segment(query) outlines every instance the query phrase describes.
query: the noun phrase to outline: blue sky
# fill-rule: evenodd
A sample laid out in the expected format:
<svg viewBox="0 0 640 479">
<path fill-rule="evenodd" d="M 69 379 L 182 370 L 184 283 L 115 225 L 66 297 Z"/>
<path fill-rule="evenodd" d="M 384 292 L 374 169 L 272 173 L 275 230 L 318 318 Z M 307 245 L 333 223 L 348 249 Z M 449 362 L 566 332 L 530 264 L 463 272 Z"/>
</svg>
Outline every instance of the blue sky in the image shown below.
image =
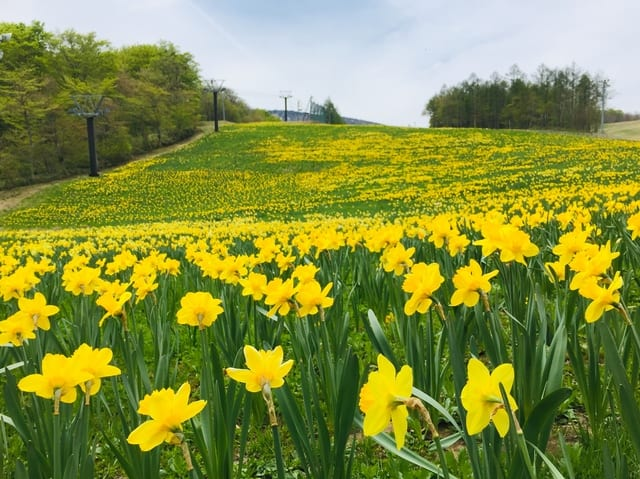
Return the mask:
<svg viewBox="0 0 640 479">
<path fill-rule="evenodd" d="M 289 109 L 306 109 L 311 97 L 320 104 L 330 97 L 342 115 L 398 126 L 427 126 L 429 120 L 421 114 L 426 102 L 445 85 L 455 85 L 473 74 L 487 80 L 494 71 L 504 76 L 515 63 L 527 74 L 534 74 L 540 63 L 558 69 L 574 64 L 586 72 L 607 76 L 612 82 L 608 106 L 640 113 L 640 41 L 637 34 L 640 23 L 640 0 L 543 0 L 531 1 L 509 0 L 316 0 L 111 0 L 93 3 L 81 0 L 0 0 L 0 21 L 42 21 L 47 29 L 56 32 L 71 28 L 81 33 L 95 32 L 100 39 L 108 40 L 113 46 L 170 41 L 184 51 L 192 53 L 204 78 L 221 79 L 251 106 L 268 109 L 283 108 L 282 90 L 290 91 Z"/>
</svg>

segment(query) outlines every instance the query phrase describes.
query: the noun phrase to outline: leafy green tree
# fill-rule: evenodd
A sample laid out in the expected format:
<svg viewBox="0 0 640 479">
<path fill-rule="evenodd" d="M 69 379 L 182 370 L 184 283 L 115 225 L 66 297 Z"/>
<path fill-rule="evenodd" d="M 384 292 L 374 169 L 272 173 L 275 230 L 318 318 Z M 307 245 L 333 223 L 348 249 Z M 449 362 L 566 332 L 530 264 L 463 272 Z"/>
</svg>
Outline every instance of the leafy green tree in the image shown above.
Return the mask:
<svg viewBox="0 0 640 479">
<path fill-rule="evenodd" d="M 331 100 L 328 98 L 323 104 L 325 116 L 325 122 L 329 124 L 344 124 L 345 122 L 339 113 L 337 109 Z"/>
</svg>

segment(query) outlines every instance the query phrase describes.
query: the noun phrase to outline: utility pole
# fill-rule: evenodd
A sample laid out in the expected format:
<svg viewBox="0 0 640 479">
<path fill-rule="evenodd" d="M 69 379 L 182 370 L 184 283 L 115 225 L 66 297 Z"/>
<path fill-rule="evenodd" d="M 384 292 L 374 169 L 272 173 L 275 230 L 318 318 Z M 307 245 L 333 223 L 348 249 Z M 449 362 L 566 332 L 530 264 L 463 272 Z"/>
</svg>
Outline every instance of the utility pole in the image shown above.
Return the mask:
<svg viewBox="0 0 640 479">
<path fill-rule="evenodd" d="M 217 132 L 219 131 L 218 122 L 218 109 L 217 105 L 218 99 L 218 94 L 224 90 L 223 86 L 224 80 L 220 80 L 210 79 L 205 82 L 205 89 L 213 92 L 213 107 L 214 131 Z"/>
<path fill-rule="evenodd" d="M 601 121 L 600 132 L 604 135 L 605 112 L 605 110 L 606 90 L 608 85 L 608 82 L 605 78 L 602 82 L 602 87 L 601 108 Z"/>
<path fill-rule="evenodd" d="M 12 33 L 3 33 L 1 34 L 0 35 L 0 43 L 5 42 L 10 40 L 12 36 Z M 0 58 L 1 60 L 4 54 L 4 53 L 1 49 L 0 52 Z"/>
<path fill-rule="evenodd" d="M 89 153 L 90 171 L 89 176 L 94 177 L 99 176 L 95 143 L 94 118 L 99 115 L 105 113 L 101 106 L 104 96 L 102 95 L 71 95 L 75 105 L 70 112 L 76 115 L 86 118 Z"/>
<path fill-rule="evenodd" d="M 281 91 L 280 94 L 280 98 L 284 98 L 284 121 L 287 122 L 288 120 L 287 114 L 288 112 L 287 107 L 287 103 L 288 99 L 292 97 L 291 92 L 292 91 Z"/>
</svg>

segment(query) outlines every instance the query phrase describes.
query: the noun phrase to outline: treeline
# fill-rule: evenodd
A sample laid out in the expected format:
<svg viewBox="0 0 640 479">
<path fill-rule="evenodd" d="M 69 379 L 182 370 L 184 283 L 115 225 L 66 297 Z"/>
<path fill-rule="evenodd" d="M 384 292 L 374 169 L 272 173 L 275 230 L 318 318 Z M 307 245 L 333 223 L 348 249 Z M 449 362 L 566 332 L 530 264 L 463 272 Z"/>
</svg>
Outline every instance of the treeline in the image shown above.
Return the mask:
<svg viewBox="0 0 640 479">
<path fill-rule="evenodd" d="M 175 143 L 194 134 L 201 120 L 210 118 L 212 109 L 212 95 L 204 89 L 198 67 L 191 54 L 179 51 L 172 43 L 163 42 L 153 45 L 137 45 L 115 48 L 94 34 L 81 34 L 71 30 L 56 34 L 46 31 L 42 22 L 29 24 L 0 23 L 0 33 L 12 33 L 10 40 L 0 43 L 4 55 L 0 61 L 0 189 L 88 173 L 88 153 L 86 123 L 84 118 L 75 114 L 98 106 L 100 115 L 94 122 L 99 165 L 100 169 L 124 163 L 136 155 L 164 145 Z M 219 100 L 224 102 L 224 107 L 219 106 L 229 121 L 257 121 L 268 116 L 265 112 L 252 110 L 228 88 Z"/>
<path fill-rule="evenodd" d="M 605 123 L 614 123 L 619 122 L 640 120 L 640 113 L 630 113 L 617 109 L 605 109 Z"/>
<path fill-rule="evenodd" d="M 430 127 L 459 127 L 537 129 L 551 129 L 574 130 L 592 132 L 599 128 L 601 120 L 602 96 L 606 94 L 607 81 L 603 78 L 582 71 L 575 66 L 562 69 L 551 69 L 541 64 L 531 79 L 516 66 L 512 67 L 506 77 L 494 73 L 489 80 L 481 80 L 474 74 L 458 85 L 451 87 L 445 87 L 428 101 L 422 113 L 430 116 Z"/>
</svg>

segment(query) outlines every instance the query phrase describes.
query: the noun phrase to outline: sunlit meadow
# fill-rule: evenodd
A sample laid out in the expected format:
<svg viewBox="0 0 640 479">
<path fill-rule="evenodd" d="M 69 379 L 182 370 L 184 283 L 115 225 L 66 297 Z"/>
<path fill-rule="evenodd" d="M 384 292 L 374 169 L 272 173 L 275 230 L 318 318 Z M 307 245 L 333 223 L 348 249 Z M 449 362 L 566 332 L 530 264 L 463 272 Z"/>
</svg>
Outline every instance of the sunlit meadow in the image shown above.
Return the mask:
<svg viewBox="0 0 640 479">
<path fill-rule="evenodd" d="M 639 143 L 565 134 L 505 131 L 270 124 L 226 127 L 176 152 L 53 186 L 0 218 L 0 287 L 1 475 L 20 477 L 314 477 L 442 477 L 509 478 L 532 477 L 636 477 L 640 466 L 639 398 L 640 350 L 637 271 L 640 266 Z"/>
</svg>

